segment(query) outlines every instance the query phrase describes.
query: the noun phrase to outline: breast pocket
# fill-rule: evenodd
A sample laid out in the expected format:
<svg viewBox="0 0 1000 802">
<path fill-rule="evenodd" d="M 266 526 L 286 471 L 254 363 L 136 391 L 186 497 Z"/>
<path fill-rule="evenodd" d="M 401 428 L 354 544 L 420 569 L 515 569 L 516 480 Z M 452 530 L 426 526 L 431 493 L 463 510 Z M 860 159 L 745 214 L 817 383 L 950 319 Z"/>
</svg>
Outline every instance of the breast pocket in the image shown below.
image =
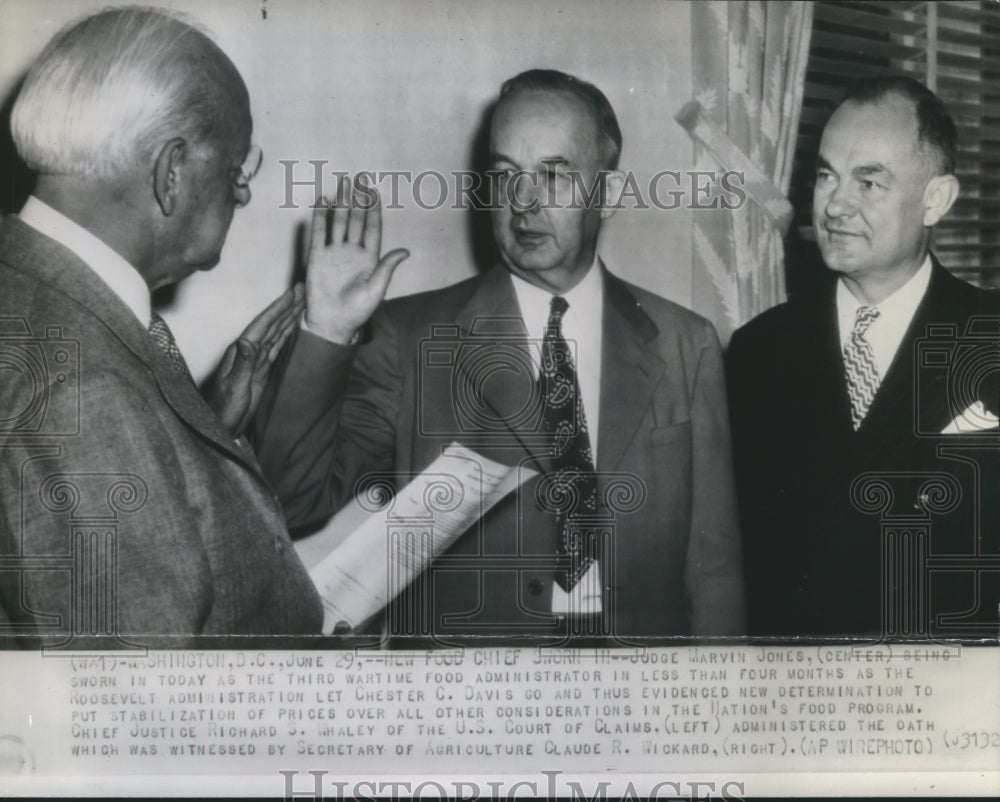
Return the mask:
<svg viewBox="0 0 1000 802">
<path fill-rule="evenodd" d="M 650 443 L 654 448 L 675 445 L 689 441 L 691 436 L 691 421 L 686 421 L 681 423 L 653 428 L 650 433 Z"/>
</svg>

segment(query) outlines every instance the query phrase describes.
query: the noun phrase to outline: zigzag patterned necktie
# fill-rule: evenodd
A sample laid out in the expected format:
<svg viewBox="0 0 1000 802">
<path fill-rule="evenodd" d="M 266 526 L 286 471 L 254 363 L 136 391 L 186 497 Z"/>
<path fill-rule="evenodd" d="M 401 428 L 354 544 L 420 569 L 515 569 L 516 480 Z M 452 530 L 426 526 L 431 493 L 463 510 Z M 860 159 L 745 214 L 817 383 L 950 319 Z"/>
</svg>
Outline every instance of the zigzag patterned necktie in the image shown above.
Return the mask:
<svg viewBox="0 0 1000 802">
<path fill-rule="evenodd" d="M 862 306 L 857 309 L 854 326 L 844 347 L 843 354 L 848 393 L 850 398 L 853 427 L 855 431 L 859 428 L 872 402 L 879 385 L 880 379 L 872 348 L 865 336 L 867 330 L 880 314 L 876 307 Z"/>
<path fill-rule="evenodd" d="M 195 383 L 182 354 L 181 354 L 171 331 L 165 321 L 156 312 L 152 312 L 148 330 L 152 338 L 163 352 L 176 372 L 185 377 L 193 384 Z"/>
<path fill-rule="evenodd" d="M 555 573 L 555 581 L 568 592 L 586 572 L 597 557 L 597 545 L 594 535 L 574 524 L 574 517 L 596 514 L 597 483 L 591 446 L 577 375 L 569 348 L 561 332 L 561 322 L 569 303 L 559 295 L 551 299 L 550 313 L 543 340 L 539 380 L 543 396 L 542 427 L 552 438 L 549 454 L 553 471 L 547 476 L 549 493 L 572 501 L 571 507 L 558 515 L 559 537 L 556 554 L 570 556 L 568 576 L 560 570 Z"/>
</svg>

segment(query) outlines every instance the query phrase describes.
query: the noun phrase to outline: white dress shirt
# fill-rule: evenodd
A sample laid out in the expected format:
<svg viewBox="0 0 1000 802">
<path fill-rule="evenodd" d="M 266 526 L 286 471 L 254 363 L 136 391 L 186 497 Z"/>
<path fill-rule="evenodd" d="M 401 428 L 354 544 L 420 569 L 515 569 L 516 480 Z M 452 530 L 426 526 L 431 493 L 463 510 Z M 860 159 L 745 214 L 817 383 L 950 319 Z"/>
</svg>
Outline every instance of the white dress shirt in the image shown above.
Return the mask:
<svg viewBox="0 0 1000 802">
<path fill-rule="evenodd" d="M 601 353 L 603 337 L 603 276 L 596 260 L 580 283 L 561 296 L 569 303 L 562 321 L 561 332 L 569 347 L 576 370 L 591 447 L 596 465 L 598 456 L 601 374 Z M 511 274 L 521 313 L 529 338 L 534 374 L 537 380 L 541 363 L 541 345 L 550 313 L 552 294 Z M 598 614 L 602 610 L 599 566 L 596 560 L 569 593 L 565 592 L 557 583 L 553 583 L 552 612 L 558 614 Z"/>
<path fill-rule="evenodd" d="M 584 278 L 574 287 L 562 296 L 569 304 L 562 320 L 561 332 L 568 345 L 576 370 L 591 447 L 596 467 L 599 447 L 598 439 L 600 407 L 603 302 L 603 277 L 596 260 Z M 541 363 L 541 346 L 550 313 L 552 294 L 511 274 L 521 313 L 528 334 L 534 375 L 537 380 Z"/>
<path fill-rule="evenodd" d="M 880 381 L 884 379 L 916 311 L 928 288 L 932 270 L 932 262 L 929 254 L 923 264 L 911 278 L 891 295 L 875 306 L 880 316 L 872 322 L 864 335 L 871 347 Z M 842 279 L 837 284 L 836 299 L 841 347 L 842 352 L 850 336 L 855 323 L 857 308 L 866 305 L 853 296 Z"/>
<path fill-rule="evenodd" d="M 139 272 L 111 247 L 82 227 L 34 196 L 30 196 L 18 216 L 23 222 L 67 248 L 86 264 L 135 315 L 144 330 L 148 328 L 151 317 L 150 290 Z"/>
</svg>

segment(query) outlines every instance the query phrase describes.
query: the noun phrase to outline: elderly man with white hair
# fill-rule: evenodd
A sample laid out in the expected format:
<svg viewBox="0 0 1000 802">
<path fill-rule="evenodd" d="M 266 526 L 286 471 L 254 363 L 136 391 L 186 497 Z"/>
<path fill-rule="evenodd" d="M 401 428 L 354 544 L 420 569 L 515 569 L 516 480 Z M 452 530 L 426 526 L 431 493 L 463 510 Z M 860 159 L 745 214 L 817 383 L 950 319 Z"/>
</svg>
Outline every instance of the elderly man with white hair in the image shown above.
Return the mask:
<svg viewBox="0 0 1000 802">
<path fill-rule="evenodd" d="M 302 291 L 291 289 L 256 319 L 224 356 L 214 403 L 207 403 L 195 386 L 169 329 L 151 307 L 151 291 L 217 265 L 234 210 L 250 201 L 249 181 L 261 161 L 260 149 L 251 145 L 252 122 L 247 89 L 233 63 L 205 34 L 171 14 L 129 7 L 101 12 L 68 26 L 51 41 L 32 67 L 11 115 L 18 153 L 38 175 L 36 189 L 19 215 L 7 218 L 0 229 L 0 601 L 15 641 L 74 646 L 83 635 L 104 637 L 109 645 L 206 645 L 197 635 L 318 633 L 322 617 L 320 600 L 289 538 L 280 508 L 242 434 L 275 356 L 302 313 Z"/>
</svg>

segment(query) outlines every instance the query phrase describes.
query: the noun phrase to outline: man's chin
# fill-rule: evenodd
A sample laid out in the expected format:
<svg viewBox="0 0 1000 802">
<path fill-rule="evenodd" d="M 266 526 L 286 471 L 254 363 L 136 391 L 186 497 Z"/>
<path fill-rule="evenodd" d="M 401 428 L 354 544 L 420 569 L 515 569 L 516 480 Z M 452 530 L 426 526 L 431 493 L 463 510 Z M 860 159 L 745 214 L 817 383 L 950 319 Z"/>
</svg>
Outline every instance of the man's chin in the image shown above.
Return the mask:
<svg viewBox="0 0 1000 802">
<path fill-rule="evenodd" d="M 857 271 L 860 265 L 860 261 L 856 256 L 837 246 L 821 245 L 820 250 L 821 256 L 825 265 L 832 271 L 840 273 L 851 273 Z"/>
<path fill-rule="evenodd" d="M 546 270 L 554 266 L 552 259 L 548 259 L 536 250 L 520 248 L 516 253 L 503 255 L 503 261 L 515 272 L 535 273 Z"/>
<path fill-rule="evenodd" d="M 193 272 L 202 272 L 209 271 L 215 268 L 219 263 L 221 259 L 221 254 L 209 262 L 204 263 L 197 265 Z"/>
<path fill-rule="evenodd" d="M 203 272 L 210 271 L 219 264 L 220 257 L 216 256 L 212 261 L 195 263 L 184 263 L 183 268 L 179 268 L 169 276 L 169 280 L 162 281 L 151 288 L 155 290 L 166 286 L 178 284 L 197 272 Z"/>
</svg>

